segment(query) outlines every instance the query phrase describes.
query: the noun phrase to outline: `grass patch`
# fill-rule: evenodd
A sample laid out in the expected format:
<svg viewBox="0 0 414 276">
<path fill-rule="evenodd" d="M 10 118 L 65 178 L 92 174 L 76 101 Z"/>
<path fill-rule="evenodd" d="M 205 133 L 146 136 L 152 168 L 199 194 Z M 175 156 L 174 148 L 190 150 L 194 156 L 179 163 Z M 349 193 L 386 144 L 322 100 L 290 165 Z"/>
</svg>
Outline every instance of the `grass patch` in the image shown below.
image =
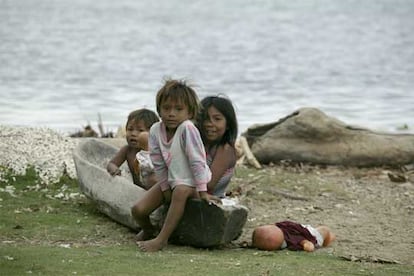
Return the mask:
<svg viewBox="0 0 414 276">
<path fill-rule="evenodd" d="M 167 275 L 293 275 L 408 275 L 414 271 L 407 266 L 348 262 L 340 260 L 333 256 L 318 254 L 308 254 L 304 252 L 279 251 L 275 252 L 266 252 L 248 249 L 208 250 L 185 247 L 171 246 L 160 252 L 150 254 L 137 251 L 136 247 L 132 243 L 127 245 L 93 246 L 74 248 L 62 248 L 50 246 L 3 246 L 0 250 L 1 259 L 0 263 L 3 275 L 20 275 L 29 273 L 38 275 Z"/>
<path fill-rule="evenodd" d="M 33 169 L 29 169 L 24 176 L 16 175 L 5 168 L 1 168 L 0 195 L 0 211 L 1 215 L 0 230 L 1 243 L 0 250 L 0 275 L 21 275 L 25 274 L 44 275 L 226 275 L 399 275 L 413 275 L 414 266 L 345 261 L 332 255 L 326 254 L 323 250 L 312 253 L 286 251 L 265 252 L 252 249 L 228 248 L 210 250 L 170 245 L 163 251 L 150 254 L 138 251 L 133 241 L 135 233 L 97 212 L 93 203 L 80 194 L 77 181 L 64 176 L 56 183 L 43 185 Z M 254 170 L 239 168 L 237 177 L 263 183 L 271 180 Z"/>
</svg>

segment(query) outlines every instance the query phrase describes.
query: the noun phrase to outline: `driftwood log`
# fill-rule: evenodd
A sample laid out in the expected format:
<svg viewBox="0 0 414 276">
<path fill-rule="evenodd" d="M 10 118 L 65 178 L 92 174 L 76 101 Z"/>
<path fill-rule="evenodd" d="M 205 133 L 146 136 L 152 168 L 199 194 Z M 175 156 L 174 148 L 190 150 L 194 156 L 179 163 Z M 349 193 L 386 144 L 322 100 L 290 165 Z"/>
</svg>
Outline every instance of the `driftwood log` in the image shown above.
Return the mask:
<svg viewBox="0 0 414 276">
<path fill-rule="evenodd" d="M 316 108 L 302 108 L 276 122 L 260 125 L 255 125 L 249 128 L 242 134 L 247 140 L 252 152 L 258 161 L 263 164 L 274 163 L 284 160 L 317 164 L 354 166 L 363 167 L 389 165 L 396 166 L 414 163 L 414 134 L 396 134 L 375 132 L 368 129 L 350 126 L 334 118 L 328 116 Z"/>
<path fill-rule="evenodd" d="M 249 147 L 248 143 L 245 137 L 241 136 L 239 139 L 239 143 L 241 147 L 241 151 L 243 152 L 243 158 L 247 159 L 247 163 L 251 165 L 257 169 L 261 169 L 262 167 L 260 163 L 257 160 L 254 155 L 251 151 Z M 244 161 L 242 160 L 240 163 L 241 163 Z"/>
</svg>

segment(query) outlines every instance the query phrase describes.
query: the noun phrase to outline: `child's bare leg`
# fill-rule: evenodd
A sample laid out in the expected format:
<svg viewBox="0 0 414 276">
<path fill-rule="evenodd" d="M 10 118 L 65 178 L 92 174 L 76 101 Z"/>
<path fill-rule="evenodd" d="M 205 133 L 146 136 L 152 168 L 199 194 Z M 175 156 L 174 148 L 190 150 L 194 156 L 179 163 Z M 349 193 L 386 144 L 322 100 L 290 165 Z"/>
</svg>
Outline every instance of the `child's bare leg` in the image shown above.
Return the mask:
<svg viewBox="0 0 414 276">
<path fill-rule="evenodd" d="M 162 204 L 163 200 L 163 194 L 161 190 L 159 185 L 157 184 L 147 191 L 143 198 L 136 203 L 131 209 L 131 213 L 133 217 L 137 222 L 142 229 L 137 235 L 136 238 L 138 241 L 147 240 L 153 238 L 155 230 L 153 225 L 151 223 L 149 216 L 154 210 Z"/>
<path fill-rule="evenodd" d="M 179 185 L 175 187 L 172 193 L 172 197 L 170 206 L 168 210 L 167 215 L 162 228 L 158 236 L 154 239 L 142 242 L 139 243 L 139 246 L 143 251 L 152 252 L 160 250 L 167 245 L 169 237 L 175 229 L 179 222 L 184 212 L 184 209 L 188 198 L 194 197 L 195 193 L 195 189 L 191 187 L 183 185 Z"/>
<path fill-rule="evenodd" d="M 330 245 L 336 238 L 335 234 L 331 232 L 331 230 L 326 226 L 319 226 L 315 228 L 319 231 L 318 232 L 322 235 L 324 241 L 323 242 L 323 247 L 326 247 Z"/>
<path fill-rule="evenodd" d="M 154 186 L 157 182 L 157 180 L 155 174 L 156 173 L 150 173 L 152 174 L 148 175 L 147 182 L 147 189 L 149 189 Z"/>
</svg>

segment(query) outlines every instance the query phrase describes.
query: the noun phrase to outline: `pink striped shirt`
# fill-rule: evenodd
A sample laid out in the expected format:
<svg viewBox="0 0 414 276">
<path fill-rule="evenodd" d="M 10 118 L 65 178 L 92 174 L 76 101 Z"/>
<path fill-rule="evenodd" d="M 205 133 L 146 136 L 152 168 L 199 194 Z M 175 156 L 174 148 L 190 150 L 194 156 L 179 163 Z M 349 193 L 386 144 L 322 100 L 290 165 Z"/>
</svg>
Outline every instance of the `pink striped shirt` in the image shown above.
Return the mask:
<svg viewBox="0 0 414 276">
<path fill-rule="evenodd" d="M 186 120 L 178 126 L 174 135 L 170 141 L 167 141 L 167 134 L 164 122 L 158 122 L 153 125 L 150 130 L 149 141 L 149 148 L 151 160 L 153 164 L 156 175 L 162 191 L 164 191 L 170 188 L 172 189 L 177 185 L 185 185 L 195 187 L 197 191 L 207 191 L 207 184 L 211 179 L 211 172 L 207 164 L 205 150 L 198 130 L 190 120 Z"/>
</svg>

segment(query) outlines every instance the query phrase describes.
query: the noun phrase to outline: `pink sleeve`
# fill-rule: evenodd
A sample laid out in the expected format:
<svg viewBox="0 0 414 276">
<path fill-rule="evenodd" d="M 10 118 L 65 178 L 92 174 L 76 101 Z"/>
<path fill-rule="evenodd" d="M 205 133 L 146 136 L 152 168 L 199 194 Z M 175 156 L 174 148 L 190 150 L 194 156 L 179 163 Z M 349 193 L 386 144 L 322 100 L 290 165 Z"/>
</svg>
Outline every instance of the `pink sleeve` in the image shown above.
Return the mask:
<svg viewBox="0 0 414 276">
<path fill-rule="evenodd" d="M 188 124 L 182 134 L 183 148 L 184 148 L 189 161 L 190 168 L 192 172 L 196 186 L 197 191 L 207 191 L 207 184 L 211 179 L 211 172 L 207 164 L 206 159 L 206 154 L 204 146 L 199 132 L 197 128 L 192 124 Z"/>
<path fill-rule="evenodd" d="M 153 127 L 150 129 L 149 140 L 149 146 L 150 158 L 153 164 L 154 168 L 154 173 L 155 171 L 157 181 L 160 185 L 162 191 L 168 190 L 169 189 L 168 178 L 168 170 L 162 155 L 161 149 L 159 143 L 159 139 L 157 136 L 156 130 L 155 132 Z"/>
</svg>

